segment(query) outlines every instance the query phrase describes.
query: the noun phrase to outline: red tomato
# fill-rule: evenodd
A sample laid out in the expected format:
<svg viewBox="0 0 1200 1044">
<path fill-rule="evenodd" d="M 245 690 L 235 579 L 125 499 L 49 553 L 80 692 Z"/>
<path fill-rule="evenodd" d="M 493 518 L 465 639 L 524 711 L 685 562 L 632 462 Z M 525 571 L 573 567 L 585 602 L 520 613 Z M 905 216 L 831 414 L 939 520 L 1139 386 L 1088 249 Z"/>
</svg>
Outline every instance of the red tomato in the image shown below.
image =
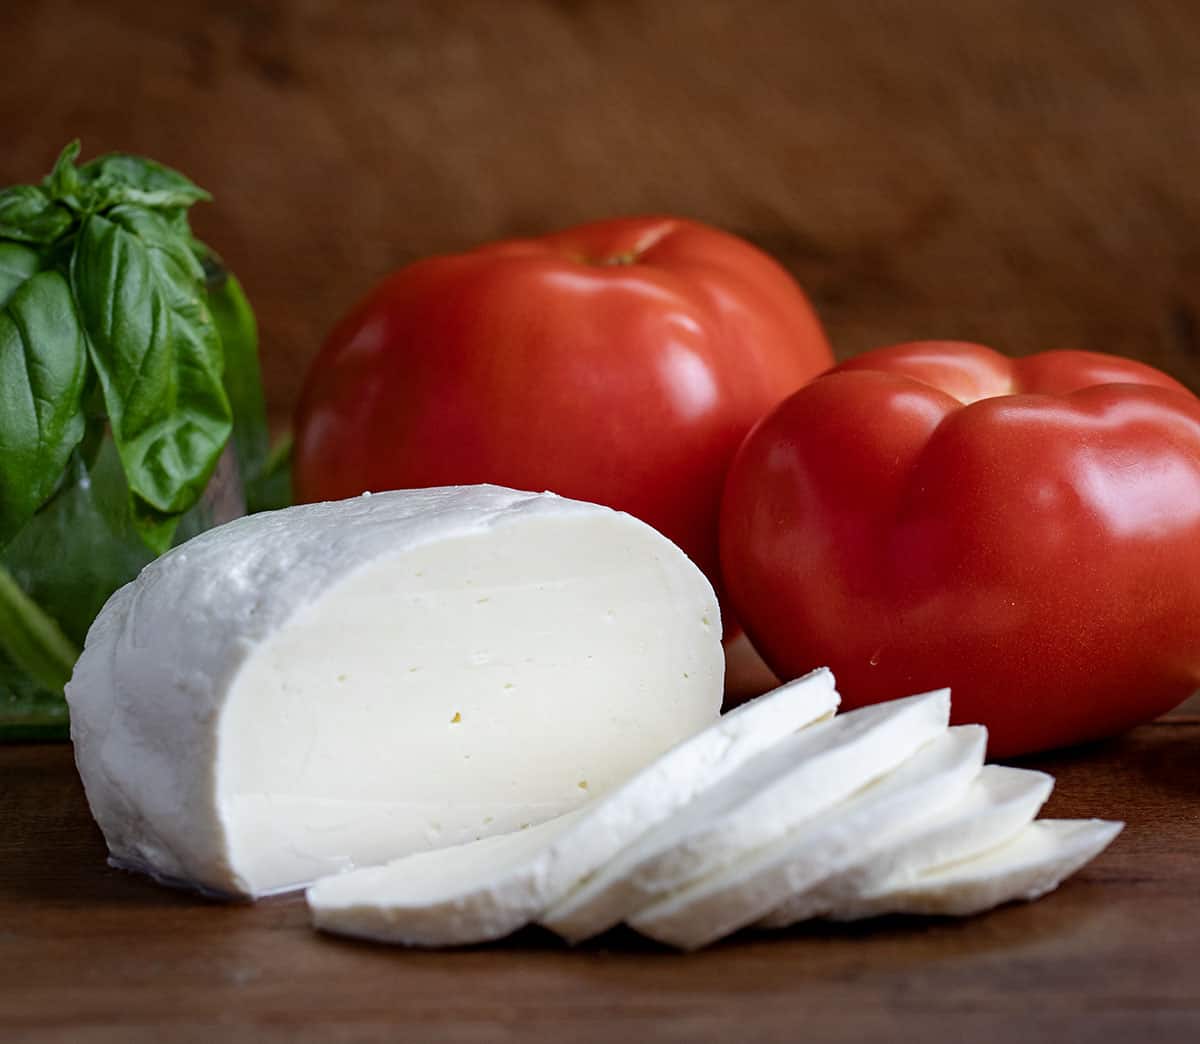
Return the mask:
<svg viewBox="0 0 1200 1044">
<path fill-rule="evenodd" d="M 721 547 L 729 598 L 756 646 L 775 671 L 788 678 L 823 663 L 832 667 L 848 707 L 949 685 L 956 721 L 987 724 L 993 755 L 1013 755 L 1108 736 L 1168 710 L 1200 685 L 1200 401 L 1175 381 L 1146 365 L 1105 355 L 1061 350 L 1014 361 L 981 346 L 928 341 L 882 349 L 851 360 L 794 394 L 750 433 L 731 469 L 723 505 Z"/>
<path fill-rule="evenodd" d="M 738 237 L 672 217 L 604 221 L 536 239 L 510 241 L 412 264 L 385 279 L 335 328 L 309 372 L 296 418 L 295 487 L 300 500 L 335 499 L 370 490 L 489 482 L 598 502 L 631 512 L 672 538 L 715 580 L 718 572 L 717 517 L 725 469 L 745 434 L 764 413 L 833 361 L 826 340 L 806 297 L 782 267 Z"/>
</svg>

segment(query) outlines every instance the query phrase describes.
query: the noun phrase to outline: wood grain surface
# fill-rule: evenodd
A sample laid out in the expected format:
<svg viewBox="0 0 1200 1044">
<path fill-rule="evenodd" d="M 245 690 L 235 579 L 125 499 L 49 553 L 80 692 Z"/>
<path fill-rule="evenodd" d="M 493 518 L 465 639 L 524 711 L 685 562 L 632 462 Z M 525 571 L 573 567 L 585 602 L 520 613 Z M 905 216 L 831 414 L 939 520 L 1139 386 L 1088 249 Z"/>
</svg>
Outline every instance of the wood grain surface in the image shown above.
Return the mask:
<svg viewBox="0 0 1200 1044">
<path fill-rule="evenodd" d="M 145 153 L 186 171 L 217 197 L 196 215 L 197 228 L 241 274 L 260 318 L 269 397 L 277 425 L 285 426 L 307 362 L 336 317 L 382 273 L 419 256 L 620 213 L 673 211 L 745 234 L 789 266 L 813 296 L 840 355 L 912 337 L 968 337 L 1017 353 L 1064 345 L 1119 352 L 1154 362 L 1200 391 L 1200 6 L 1192 1 L 988 0 L 816 3 L 757 0 L 469 0 L 462 2 L 39 0 L 6 5 L 0 35 L 0 184 L 40 178 L 65 140 L 82 137 L 86 156 L 116 149 Z M 1130 825 L 1111 850 L 1050 899 L 964 922 L 905 922 L 747 937 L 683 958 L 619 935 L 571 952 L 541 933 L 461 953 L 397 952 L 315 936 L 296 897 L 247 906 L 218 906 L 108 868 L 66 746 L 0 748 L 0 1032 L 3 1041 L 703 1041 L 1198 1041 L 1200 1036 L 1200 724 L 1196 708 L 1118 741 L 1034 762 L 1060 776 L 1051 815 L 1123 817 Z"/>
<path fill-rule="evenodd" d="M 1034 904 L 1012 906 L 966 921 L 894 920 L 843 928 L 813 927 L 743 936 L 686 957 L 617 933 L 575 950 L 532 930 L 504 943 L 453 952 L 409 951 L 343 941 L 313 933 L 299 897 L 280 897 L 253 906 L 216 904 L 107 867 L 67 746 L 0 747 L 0 1034 L 4 1041 L 251 1041 L 576 1042 L 819 1041 L 872 1042 L 1192 1042 L 1200 1037 L 1200 715 L 1184 711 L 1112 743 L 1028 762 L 1059 778 L 1047 815 L 1122 818 L 1129 825 L 1109 850 L 1056 893 Z"/>
<path fill-rule="evenodd" d="M 619 213 L 674 211 L 742 232 L 778 257 L 810 290 L 842 356 L 882 343 L 925 337 L 973 338 L 1016 353 L 1049 347 L 1082 347 L 1139 355 L 1200 389 L 1200 63 L 1196 59 L 1200 6 L 1191 0 L 988 0 L 807 3 L 788 0 L 478 0 L 435 2 L 39 0 L 7 5 L 0 41 L 1 184 L 40 177 L 65 139 L 80 136 L 87 156 L 117 148 L 145 153 L 185 170 L 217 197 L 195 217 L 198 229 L 240 273 L 260 316 L 272 407 L 282 424 L 296 397 L 305 364 L 339 314 L 386 270 L 419 256 Z"/>
</svg>

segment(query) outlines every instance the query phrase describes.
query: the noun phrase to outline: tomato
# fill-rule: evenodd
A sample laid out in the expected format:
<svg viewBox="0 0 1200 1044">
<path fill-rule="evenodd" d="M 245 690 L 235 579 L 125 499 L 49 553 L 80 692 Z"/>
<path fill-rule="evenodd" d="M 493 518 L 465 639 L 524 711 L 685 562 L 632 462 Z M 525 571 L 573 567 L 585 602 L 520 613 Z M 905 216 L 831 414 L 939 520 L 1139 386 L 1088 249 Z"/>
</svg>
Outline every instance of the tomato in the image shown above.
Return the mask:
<svg viewBox="0 0 1200 1044">
<path fill-rule="evenodd" d="M 791 396 L 749 435 L 731 468 L 723 505 L 721 547 L 729 597 L 752 640 L 773 670 L 787 678 L 824 663 L 833 669 L 848 707 L 950 685 L 955 721 L 987 724 L 993 755 L 1013 755 L 1109 736 L 1166 711 L 1200 686 L 1200 400 L 1166 375 L 1133 361 L 1092 353 L 1057 350 L 1015 361 L 977 345 L 929 341 L 883 349 L 852 359 Z"/>
<path fill-rule="evenodd" d="M 294 486 L 299 500 L 337 499 L 369 490 L 487 482 L 603 503 L 642 518 L 678 543 L 715 582 L 718 573 L 717 516 L 725 471 L 742 438 L 759 417 L 833 361 L 824 334 L 803 292 L 781 267 L 746 241 L 693 222 L 670 218 L 637 218 L 600 222 L 536 239 L 513 240 L 409 265 L 384 280 L 332 331 L 308 375 L 295 420 Z"/>
</svg>

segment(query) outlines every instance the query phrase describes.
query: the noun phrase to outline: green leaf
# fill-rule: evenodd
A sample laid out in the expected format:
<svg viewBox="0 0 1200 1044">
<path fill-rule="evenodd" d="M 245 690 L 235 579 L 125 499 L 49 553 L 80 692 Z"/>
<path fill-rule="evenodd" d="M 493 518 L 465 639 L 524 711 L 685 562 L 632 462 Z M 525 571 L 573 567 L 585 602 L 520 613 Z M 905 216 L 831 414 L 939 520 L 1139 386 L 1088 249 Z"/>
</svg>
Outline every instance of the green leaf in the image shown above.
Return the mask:
<svg viewBox="0 0 1200 1044">
<path fill-rule="evenodd" d="M 52 199 L 66 204 L 75 210 L 85 209 L 85 201 L 81 191 L 81 183 L 78 169 L 75 164 L 80 151 L 80 142 L 76 140 L 67 144 L 61 152 L 51 172 L 43 181 L 43 186 Z"/>
<path fill-rule="evenodd" d="M 154 209 L 181 211 L 198 201 L 211 201 L 211 195 L 179 172 L 142 157 L 124 154 L 109 154 L 86 163 L 79 170 L 80 179 L 96 197 L 98 209 L 122 203 L 131 203 Z"/>
<path fill-rule="evenodd" d="M 93 462 L 89 467 L 79 450 L 71 457 L 62 487 L 0 554 L 0 564 L 6 567 L 20 586 L 59 623 L 68 638 L 81 645 L 97 612 L 115 589 L 133 578 L 154 555 L 142 542 L 131 513 L 130 496 L 118 454 L 110 435 L 101 439 Z"/>
<path fill-rule="evenodd" d="M 70 455 L 84 434 L 83 394 L 87 372 L 87 356 L 84 337 L 67 280 L 59 272 L 41 272 L 22 282 L 0 312 L 0 546 L 4 545 L 54 490 Z"/>
<path fill-rule="evenodd" d="M 291 475 L 293 440 L 291 434 L 287 434 L 274 445 L 261 470 L 246 487 L 247 504 L 255 504 L 253 511 L 277 510 L 291 505 L 293 498 Z"/>
<path fill-rule="evenodd" d="M 0 567 L 6 568 L 28 597 L 57 622 L 69 641 L 81 646 L 93 620 L 112 592 L 132 579 L 154 556 L 143 542 L 132 515 L 129 492 L 120 459 L 110 435 L 102 437 L 90 467 L 79 450 L 71 458 L 62 487 L 0 554 Z M 0 740 L 66 737 L 66 709 L 61 692 L 38 683 L 8 658 L 0 641 Z M 217 491 L 213 479 L 200 502 L 180 519 L 177 542 L 228 519 L 224 503 L 231 491 Z"/>
<path fill-rule="evenodd" d="M 141 207 L 120 204 L 105 215 L 93 214 L 86 218 L 79 233 L 71 267 L 73 284 L 115 440 L 133 497 L 134 513 L 146 544 L 158 552 L 168 547 L 176 518 L 198 500 L 232 431 L 231 409 L 222 384 L 222 357 L 220 339 L 205 301 L 202 270 L 189 245 L 163 216 Z"/>
<path fill-rule="evenodd" d="M 42 258 L 37 251 L 23 244 L 0 241 L 0 309 L 5 306 L 19 287 L 40 270 Z"/>
<path fill-rule="evenodd" d="M 210 253 L 192 240 L 186 210 L 209 195 L 176 171 L 137 157 L 112 154 L 77 167 L 79 144 L 73 141 L 41 184 L 0 190 L 0 586 L 0 740 L 64 737 L 69 723 L 61 688 L 87 631 L 104 601 L 159 551 L 240 511 L 242 501 L 233 449 L 246 447 L 246 470 L 269 468 L 253 319 L 235 282 L 220 281 L 223 332 L 211 316 L 200 258 Z M 222 331 L 230 346 L 229 391 L 237 401 L 238 439 L 215 474 L 234 421 L 223 379 Z"/>
<path fill-rule="evenodd" d="M 61 488 L 0 554 L 0 563 L 30 598 L 58 623 L 68 640 L 80 647 L 95 616 L 112 592 L 133 578 L 154 555 L 142 542 L 131 517 L 129 494 L 118 455 L 110 436 L 101 437 L 90 468 L 81 449 L 72 456 Z M 41 685 L 6 656 L 0 641 L 0 740 L 65 738 L 67 729 L 67 708 L 61 690 Z"/>
<path fill-rule="evenodd" d="M 47 245 L 57 240 L 69 230 L 73 223 L 73 217 L 68 209 L 51 198 L 45 189 L 37 186 L 13 186 L 0 191 L 0 238 L 38 245 Z"/>
<path fill-rule="evenodd" d="M 245 489 L 246 509 L 251 513 L 284 505 L 276 503 L 279 491 L 264 488 L 263 481 L 270 454 L 269 428 L 258 353 L 258 338 L 255 318 L 239 282 L 212 253 L 208 251 L 204 260 L 209 306 L 221 337 L 225 365 L 224 385 L 232 407 L 234 421 L 233 436 L 239 472 Z"/>
<path fill-rule="evenodd" d="M 0 566 L 0 646 L 14 663 L 40 685 L 52 691 L 60 692 L 69 680 L 79 651 L 65 636 L 56 621 L 47 614 L 21 589 L 8 571 Z"/>
<path fill-rule="evenodd" d="M 4 650 L 0 646 L 0 742 L 66 740 L 69 736 L 68 708 L 62 694 L 41 686 L 4 654 Z"/>
</svg>

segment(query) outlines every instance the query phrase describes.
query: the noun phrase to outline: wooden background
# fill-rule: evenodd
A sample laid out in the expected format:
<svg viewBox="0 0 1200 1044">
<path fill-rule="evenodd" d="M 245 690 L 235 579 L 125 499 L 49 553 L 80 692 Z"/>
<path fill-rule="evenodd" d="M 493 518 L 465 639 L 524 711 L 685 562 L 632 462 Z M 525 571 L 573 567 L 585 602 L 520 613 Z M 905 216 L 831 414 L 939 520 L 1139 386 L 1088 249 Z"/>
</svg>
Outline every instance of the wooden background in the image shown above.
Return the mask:
<svg viewBox="0 0 1200 1044">
<path fill-rule="evenodd" d="M 195 216 L 198 228 L 240 272 L 260 317 L 272 409 L 282 424 L 296 396 L 305 363 L 337 316 L 382 273 L 418 256 L 619 213 L 674 212 L 720 224 L 761 244 L 791 268 L 813 296 L 840 354 L 915 337 L 963 337 L 1015 352 L 1071 346 L 1136 354 L 1200 389 L 1200 3 L 1145 0 L 842 0 L 477 0 L 432 2 L 17 0 L 5 6 L 0 43 L 0 183 L 31 180 L 45 173 L 62 142 L 79 135 L 87 156 L 116 148 L 145 153 L 185 170 L 218 198 Z"/>
<path fill-rule="evenodd" d="M 145 153 L 186 171 L 218 198 L 196 214 L 196 227 L 240 272 L 260 317 L 270 400 L 277 425 L 285 425 L 307 361 L 338 314 L 386 270 L 422 255 L 619 213 L 674 212 L 721 224 L 772 251 L 809 289 L 841 355 L 913 337 L 968 337 L 1014 352 L 1069 345 L 1138 355 L 1200 389 L 1200 5 L 1194 0 L 898 0 L 892 3 L 744 0 L 477 0 L 437 2 L 9 0 L 0 19 L 0 184 L 40 178 L 65 140 L 82 137 L 86 156 L 116 149 Z M 466 954 L 395 953 L 313 937 L 297 899 L 217 908 L 108 869 L 66 747 L 0 749 L 0 1035 L 6 1040 L 161 1040 L 243 1040 L 663 1040 L 734 1039 L 1117 1041 L 1200 1040 L 1200 729 L 1194 708 L 1118 742 L 1037 762 L 1060 773 L 1054 813 L 1126 817 L 1131 825 L 1111 851 L 1052 899 L 964 924 L 811 932 L 734 943 L 681 959 L 620 939 L 570 954 L 540 935 Z"/>
</svg>

